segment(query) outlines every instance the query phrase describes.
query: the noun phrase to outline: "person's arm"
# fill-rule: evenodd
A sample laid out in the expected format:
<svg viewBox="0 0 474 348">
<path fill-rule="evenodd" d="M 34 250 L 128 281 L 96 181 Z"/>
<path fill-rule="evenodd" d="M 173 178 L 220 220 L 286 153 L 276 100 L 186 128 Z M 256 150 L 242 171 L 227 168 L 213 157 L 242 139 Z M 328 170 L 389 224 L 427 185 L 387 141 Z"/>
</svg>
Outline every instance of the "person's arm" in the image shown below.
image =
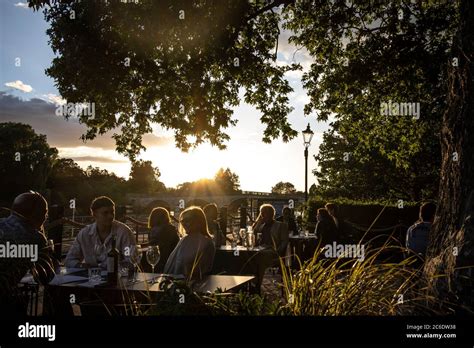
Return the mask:
<svg viewBox="0 0 474 348">
<path fill-rule="evenodd" d="M 81 245 L 80 239 L 82 236 L 84 230 L 81 230 L 74 241 L 69 250 L 66 257 L 65 262 L 65 266 L 68 268 L 77 268 L 81 267 L 81 262 L 83 261 L 84 257 Z"/>
<path fill-rule="evenodd" d="M 48 245 L 46 237 L 43 233 L 38 232 L 38 260 L 32 266 L 30 271 L 36 281 L 41 284 L 47 284 L 54 278 L 55 274 L 55 266 L 57 266 L 57 262 L 52 255 L 52 251 Z"/>
<path fill-rule="evenodd" d="M 207 243 L 206 249 L 204 250 L 202 264 L 201 262 L 202 268 L 202 272 L 204 276 L 209 274 L 211 272 L 215 255 L 216 250 L 214 245 L 211 241 L 211 243 Z"/>
<path fill-rule="evenodd" d="M 278 247 L 278 254 L 283 256 L 286 251 L 287 246 L 289 242 L 289 234 L 288 225 L 285 223 L 281 223 L 280 230 L 280 243 Z"/>
<path fill-rule="evenodd" d="M 410 227 L 407 231 L 406 236 L 406 240 L 405 242 L 406 248 L 410 250 L 412 247 L 411 242 L 412 242 L 411 238 L 412 240 L 412 228 Z"/>
<path fill-rule="evenodd" d="M 126 247 L 136 246 L 136 242 L 135 235 L 131 228 L 124 224 L 120 226 L 120 228 L 122 236 L 122 241 L 120 253 L 121 252 L 122 254 Z"/>
</svg>

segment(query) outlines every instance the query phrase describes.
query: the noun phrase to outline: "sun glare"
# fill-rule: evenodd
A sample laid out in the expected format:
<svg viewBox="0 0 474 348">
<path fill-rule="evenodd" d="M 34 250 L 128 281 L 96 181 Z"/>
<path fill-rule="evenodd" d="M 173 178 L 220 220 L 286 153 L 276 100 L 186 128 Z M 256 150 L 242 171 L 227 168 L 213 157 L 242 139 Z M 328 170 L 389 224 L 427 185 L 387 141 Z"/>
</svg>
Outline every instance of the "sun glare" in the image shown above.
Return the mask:
<svg viewBox="0 0 474 348">
<path fill-rule="evenodd" d="M 184 182 L 190 182 L 205 178 L 213 178 L 218 170 L 225 165 L 222 157 L 226 154 L 207 144 L 203 144 L 197 148 L 189 151 L 188 153 L 184 153 L 172 146 L 169 148 L 159 147 L 149 148 L 146 152 L 144 159 L 152 161 L 155 166 L 159 167 L 162 175 L 161 179 L 165 182 L 172 183 L 171 186 Z"/>
</svg>

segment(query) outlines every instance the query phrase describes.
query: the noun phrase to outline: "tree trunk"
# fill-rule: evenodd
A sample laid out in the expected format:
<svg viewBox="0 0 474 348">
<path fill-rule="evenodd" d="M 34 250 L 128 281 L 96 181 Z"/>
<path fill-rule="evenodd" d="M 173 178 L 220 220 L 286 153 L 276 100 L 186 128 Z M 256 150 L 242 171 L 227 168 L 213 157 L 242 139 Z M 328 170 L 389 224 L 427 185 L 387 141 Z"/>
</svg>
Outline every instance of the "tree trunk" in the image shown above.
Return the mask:
<svg viewBox="0 0 474 348">
<path fill-rule="evenodd" d="M 457 36 L 453 42 L 453 57 L 457 58 L 458 67 L 455 62 L 450 65 L 448 85 L 448 106 L 443 118 L 443 124 L 441 136 L 442 158 L 439 193 L 438 206 L 430 240 L 424 271 L 428 284 L 428 292 L 442 302 L 447 300 L 454 302 L 457 312 L 474 311 L 474 292 L 473 269 L 468 267 L 474 265 L 474 109 L 473 101 L 474 15 L 474 2 L 467 0 L 461 0 L 459 9 L 460 22 Z"/>
</svg>

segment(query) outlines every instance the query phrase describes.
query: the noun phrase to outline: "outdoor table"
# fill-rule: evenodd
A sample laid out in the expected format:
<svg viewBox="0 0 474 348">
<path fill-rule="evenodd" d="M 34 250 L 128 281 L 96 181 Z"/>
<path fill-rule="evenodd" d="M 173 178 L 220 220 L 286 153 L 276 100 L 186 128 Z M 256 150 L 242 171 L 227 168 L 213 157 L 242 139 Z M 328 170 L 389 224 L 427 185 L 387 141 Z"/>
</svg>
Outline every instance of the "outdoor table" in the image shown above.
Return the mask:
<svg viewBox="0 0 474 348">
<path fill-rule="evenodd" d="M 299 268 L 299 264 L 297 259 L 299 259 L 301 263 L 309 259 L 313 256 L 316 249 L 317 244 L 319 241 L 315 234 L 302 235 L 304 234 L 298 234 L 296 235 L 290 235 L 289 238 L 290 247 L 292 258 L 292 268 Z"/>
<path fill-rule="evenodd" d="M 228 245 L 222 246 L 216 249 L 216 252 L 213 265 L 212 274 L 237 274 L 256 275 L 256 263 L 258 258 L 258 254 L 266 248 L 260 247 L 255 247 L 249 248 L 242 246 L 238 246 L 234 247 Z"/>
<path fill-rule="evenodd" d="M 52 281 L 45 288 L 46 293 L 45 300 L 51 301 L 54 311 L 66 315 L 71 314 L 71 308 L 69 305 L 73 295 L 73 303 L 78 304 L 94 301 L 112 305 L 138 303 L 155 303 L 163 291 L 160 287 L 160 283 L 166 279 L 180 280 L 184 280 L 184 276 L 168 275 L 170 274 L 137 273 L 136 281 L 132 282 L 126 277 L 119 277 L 117 284 L 110 284 L 104 281 L 90 283 L 87 273 L 87 269 L 68 269 L 62 268 L 60 274 L 56 274 Z M 193 284 L 193 290 L 198 293 L 213 293 L 219 290 L 226 292 L 237 292 L 241 290 L 248 290 L 250 283 L 254 278 L 253 276 L 225 275 L 210 275 Z M 26 275 L 21 281 L 22 284 L 35 284 L 34 278 L 30 275 Z M 151 285 L 148 281 L 154 278 L 157 281 Z M 106 276 L 106 272 L 102 271 L 102 277 Z"/>
</svg>

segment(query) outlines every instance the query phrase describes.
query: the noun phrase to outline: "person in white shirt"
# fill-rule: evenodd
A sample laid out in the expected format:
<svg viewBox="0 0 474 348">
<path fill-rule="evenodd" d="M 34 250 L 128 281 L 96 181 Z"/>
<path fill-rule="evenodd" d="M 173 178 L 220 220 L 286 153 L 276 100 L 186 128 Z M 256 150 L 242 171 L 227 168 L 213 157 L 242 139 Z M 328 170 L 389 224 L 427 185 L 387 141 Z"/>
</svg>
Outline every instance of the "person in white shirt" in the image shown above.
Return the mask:
<svg viewBox="0 0 474 348">
<path fill-rule="evenodd" d="M 90 208 L 91 214 L 94 218 L 95 222 L 85 227 L 79 232 L 70 249 L 66 257 L 65 266 L 71 268 L 85 267 L 86 268 L 99 266 L 104 267 L 107 253 L 111 250 L 112 236 L 115 235 L 116 241 L 116 248 L 121 254 L 125 254 L 126 249 L 136 244 L 133 232 L 127 225 L 115 220 L 115 204 L 111 199 L 105 196 L 101 196 L 94 199 Z"/>
<path fill-rule="evenodd" d="M 201 208 L 192 206 L 188 208 L 181 213 L 180 218 L 180 231 L 186 234 L 180 241 L 169 257 L 164 269 L 164 273 L 176 275 L 183 275 L 189 279 L 201 279 L 211 271 L 215 253 L 215 247 L 208 229 L 207 221 L 204 213 Z"/>
</svg>

